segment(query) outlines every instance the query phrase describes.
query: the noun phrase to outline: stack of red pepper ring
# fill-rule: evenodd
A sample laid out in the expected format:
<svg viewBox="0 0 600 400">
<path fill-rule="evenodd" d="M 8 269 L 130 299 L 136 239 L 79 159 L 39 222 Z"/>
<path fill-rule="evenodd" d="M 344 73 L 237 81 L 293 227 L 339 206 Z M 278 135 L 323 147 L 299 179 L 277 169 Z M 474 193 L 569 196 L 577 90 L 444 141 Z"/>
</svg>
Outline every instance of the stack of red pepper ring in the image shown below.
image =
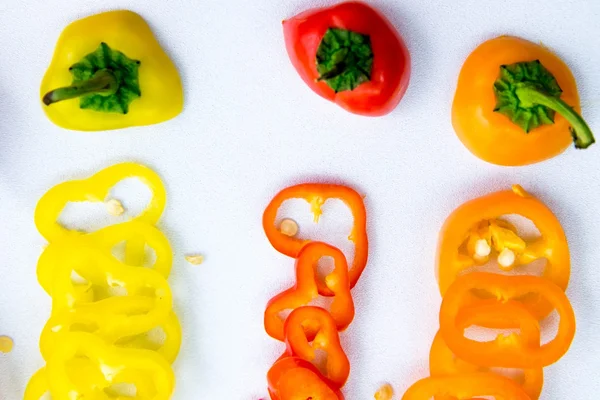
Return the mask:
<svg viewBox="0 0 600 400">
<path fill-rule="evenodd" d="M 155 226 L 164 209 L 166 196 L 164 187 L 159 177 L 151 170 L 138 164 L 125 163 L 112 166 L 85 180 L 67 182 L 56 186 L 46 193 L 39 202 L 35 214 L 36 227 L 49 243 L 39 260 L 37 272 L 39 283 L 52 298 L 52 314 L 41 335 L 40 347 L 47 366 L 38 371 L 29 382 L 24 398 L 28 400 L 39 400 L 46 392 L 56 399 L 77 397 L 102 398 L 122 395 L 124 390 L 135 390 L 137 400 L 165 400 L 171 397 L 175 380 L 171 365 L 178 353 L 181 341 L 181 329 L 177 318 L 172 309 L 172 296 L 167 280 L 172 264 L 172 252 L 168 240 Z M 153 196 L 147 209 L 132 220 L 85 234 L 78 231 L 66 229 L 56 221 L 68 202 L 87 201 L 103 202 L 117 182 L 136 176 L 151 188 Z M 156 260 L 149 268 L 144 268 L 146 245 L 155 252 Z M 111 253 L 119 243 L 125 243 L 125 263 Z M 162 329 L 163 342 L 157 341 L 153 336 L 161 334 Z"/>
<path fill-rule="evenodd" d="M 354 318 L 354 305 L 350 291 L 356 284 L 367 263 L 368 245 L 366 230 L 366 212 L 362 197 L 355 191 L 345 186 L 321 184 L 303 184 L 287 188 L 277 194 L 265 210 L 263 217 L 263 227 L 270 242 L 276 250 L 296 259 L 296 285 L 271 299 L 265 312 L 265 329 L 270 336 L 286 343 L 287 349 L 267 373 L 269 392 L 272 400 L 308 399 L 335 400 L 344 399 L 340 391 L 349 376 L 350 366 L 348 359 L 341 346 L 338 332 L 345 329 Z M 321 213 L 321 206 L 329 199 L 340 199 L 351 209 L 354 220 L 353 229 L 348 239 L 355 243 L 355 256 L 350 268 L 343 253 L 337 248 L 325 243 L 295 238 L 279 231 L 275 224 L 278 210 L 284 201 L 297 198 L 306 200 L 310 204 L 317 223 Z M 317 277 L 317 264 L 322 257 L 331 257 L 334 261 L 334 270 L 322 280 Z M 320 295 L 332 297 L 331 312 L 308 304 Z M 319 371 L 318 361 L 319 352 L 327 352 L 325 371 Z M 293 310 L 285 320 L 280 315 L 287 310 Z"/>
<path fill-rule="evenodd" d="M 433 395 L 454 395 L 463 394 L 461 398 L 492 395 L 498 398 L 539 399 L 543 383 L 543 368 L 555 362 L 565 354 L 573 339 L 575 331 L 575 316 L 565 293 L 570 274 L 569 250 L 563 229 L 554 215 L 543 203 L 515 185 L 513 189 L 494 193 L 468 202 L 453 212 L 446 221 L 440 235 L 437 272 L 443 300 L 440 312 L 440 330 L 434 340 L 430 354 L 430 378 L 419 382 L 404 395 L 405 400 L 428 399 Z M 547 261 L 542 277 L 527 275 L 503 275 L 496 273 L 473 272 L 464 274 L 467 269 L 487 263 L 494 250 L 498 255 L 498 268 L 507 271 L 543 258 Z M 531 220 L 540 231 L 541 237 L 528 242 L 518 236 L 516 228 L 499 217 L 515 213 Z M 493 342 L 481 342 L 466 338 L 463 331 L 473 325 L 496 329 L 519 328 L 520 334 L 499 335 Z M 555 309 L 560 317 L 558 332 L 550 342 L 541 345 L 539 321 L 549 315 Z M 501 379 L 489 370 L 494 367 L 523 369 L 523 378 L 519 380 Z"/>
</svg>

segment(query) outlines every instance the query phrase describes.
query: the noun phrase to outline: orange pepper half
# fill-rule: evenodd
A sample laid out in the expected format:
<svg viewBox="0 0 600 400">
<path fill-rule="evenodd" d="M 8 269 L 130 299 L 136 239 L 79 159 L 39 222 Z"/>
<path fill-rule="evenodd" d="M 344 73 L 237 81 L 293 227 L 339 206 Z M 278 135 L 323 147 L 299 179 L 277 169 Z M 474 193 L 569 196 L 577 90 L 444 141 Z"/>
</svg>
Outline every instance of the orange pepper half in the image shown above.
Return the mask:
<svg viewBox="0 0 600 400">
<path fill-rule="evenodd" d="M 355 286 L 366 265 L 368 256 L 368 241 L 366 229 L 366 211 L 362 196 L 352 189 L 342 185 L 324 184 L 301 184 L 284 189 L 278 193 L 268 205 L 263 215 L 263 225 L 267 238 L 276 250 L 290 257 L 297 258 L 303 248 L 312 241 L 288 236 L 280 231 L 275 225 L 278 210 L 284 201 L 291 199 L 305 199 L 310 205 L 317 223 L 322 212 L 320 207 L 329 199 L 341 199 L 350 209 L 354 219 L 353 229 L 348 238 L 355 244 L 355 256 L 349 271 L 350 284 L 351 288 Z M 332 296 L 333 292 L 319 279 L 318 284 L 319 293 L 326 296 Z"/>
<path fill-rule="evenodd" d="M 325 377 L 328 384 L 336 389 L 341 388 L 346 382 L 350 372 L 350 363 L 340 343 L 339 336 L 334 320 L 328 312 L 322 308 L 310 306 L 296 308 L 288 317 L 285 323 L 285 333 L 288 356 L 298 357 L 316 365 L 319 361 L 319 352 L 324 351 L 327 356 L 325 363 Z"/>
<path fill-rule="evenodd" d="M 439 287 L 443 297 L 450 286 L 458 276 L 468 269 L 488 262 L 493 252 L 485 256 L 477 256 L 478 249 L 474 249 L 481 241 L 491 252 L 495 246 L 495 252 L 510 251 L 514 256 L 514 263 L 505 269 L 518 269 L 531 262 L 541 258 L 547 260 L 543 276 L 565 291 L 570 277 L 570 258 L 567 240 L 560 223 L 552 211 L 539 200 L 525 192 L 520 186 L 515 185 L 512 190 L 499 191 L 470 201 L 457 208 L 446 220 L 440 232 L 437 253 L 437 270 Z M 532 241 L 522 240 L 511 226 L 498 218 L 511 214 L 516 214 L 531 220 L 540 232 L 542 236 Z M 545 298 L 529 296 L 520 300 L 539 321 L 552 311 L 552 306 Z M 477 297 L 473 294 L 472 301 L 478 301 Z"/>
<path fill-rule="evenodd" d="M 562 289 L 546 279 L 534 276 L 508 276 L 496 274 L 476 272 L 459 277 L 449 289 L 443 299 L 440 314 L 440 332 L 445 342 L 456 356 L 468 362 L 485 367 L 518 368 L 528 369 L 545 367 L 557 361 L 567 352 L 574 337 L 576 324 L 574 312 L 568 299 Z M 539 338 L 539 325 L 537 321 L 520 302 L 513 300 L 525 296 L 544 296 L 557 311 L 560 318 L 557 335 L 550 342 L 540 345 Z M 480 313 L 483 321 L 490 318 L 492 326 L 499 323 L 493 319 L 503 318 L 510 321 L 511 326 L 516 322 L 521 330 L 521 335 L 513 333 L 506 335 L 500 334 L 494 341 L 484 342 L 469 339 L 464 336 L 465 319 L 476 321 Z M 476 290 L 488 292 L 493 297 L 475 304 L 468 304 L 471 292 Z"/>
<path fill-rule="evenodd" d="M 494 396 L 496 400 L 530 400 L 529 397 L 518 384 L 507 378 L 496 374 L 482 372 L 480 373 L 468 373 L 438 377 L 428 377 L 417 382 L 407 390 L 401 400 L 429 400 L 435 396 L 451 396 L 458 399 L 468 399 L 480 396 Z"/>
<path fill-rule="evenodd" d="M 516 166 L 539 162 L 553 157 L 561 153 L 574 141 L 577 148 L 586 148 L 595 142 L 592 133 L 580 114 L 580 102 L 574 77 L 565 63 L 546 47 L 515 37 L 503 36 L 485 42 L 475 49 L 467 58 L 461 70 L 452 108 L 452 122 L 457 135 L 464 145 L 477 157 L 494 164 Z"/>
<path fill-rule="evenodd" d="M 331 400 L 344 400 L 343 395 L 337 390 L 328 385 L 318 370 L 310 363 L 302 359 L 295 357 L 283 357 L 276 362 L 269 371 L 267 377 L 270 396 L 272 400 L 304 400 L 308 399 Z"/>
<path fill-rule="evenodd" d="M 334 294 L 330 313 L 340 331 L 346 329 L 354 317 L 354 306 L 349 284 L 347 263 L 344 254 L 338 249 L 321 242 L 311 242 L 303 248 L 296 263 L 296 277 L 297 281 L 295 286 L 279 294 L 269 301 L 264 317 L 265 329 L 270 336 L 281 341 L 285 341 L 284 326 L 284 321 L 279 314 L 285 311 L 307 305 L 319 296 L 317 285 L 316 269 L 318 261 L 323 257 L 332 257 L 334 261 L 334 271 L 325 278 L 326 287 Z"/>
</svg>

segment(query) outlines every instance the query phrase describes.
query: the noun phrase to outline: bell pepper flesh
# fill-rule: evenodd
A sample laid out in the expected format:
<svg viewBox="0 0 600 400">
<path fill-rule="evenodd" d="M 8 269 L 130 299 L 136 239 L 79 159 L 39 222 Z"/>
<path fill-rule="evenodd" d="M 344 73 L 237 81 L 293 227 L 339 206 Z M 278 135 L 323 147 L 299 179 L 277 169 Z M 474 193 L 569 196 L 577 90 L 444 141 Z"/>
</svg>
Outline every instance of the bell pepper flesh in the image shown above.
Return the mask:
<svg viewBox="0 0 600 400">
<path fill-rule="evenodd" d="M 344 400 L 343 394 L 329 385 L 319 371 L 309 362 L 297 357 L 285 356 L 281 358 L 272 366 L 267 375 L 271 400 L 305 400 L 309 398 L 323 400 Z"/>
<path fill-rule="evenodd" d="M 296 285 L 272 298 L 267 305 L 264 318 L 266 332 L 272 337 L 281 341 L 285 341 L 284 326 L 284 321 L 280 316 L 281 312 L 307 305 L 313 300 L 319 297 L 316 274 L 317 264 L 322 257 L 332 257 L 334 261 L 334 271 L 326 277 L 325 282 L 328 288 L 334 295 L 330 312 L 336 324 L 338 330 L 343 330 L 350 324 L 354 317 L 354 305 L 350 290 L 350 285 L 348 277 L 348 269 L 345 255 L 338 249 L 321 242 L 311 242 L 302 249 L 296 263 Z"/>
<path fill-rule="evenodd" d="M 539 368 L 547 366 L 555 362 L 565 354 L 574 338 L 576 322 L 574 313 L 570 303 L 562 289 L 546 279 L 534 276 L 510 276 L 476 272 L 459 277 L 448 290 L 442 302 L 440 313 L 440 332 L 445 342 L 456 356 L 468 362 L 485 367 L 524 368 Z M 464 327 L 459 322 L 465 318 L 476 318 L 477 314 L 489 314 L 503 315 L 505 319 L 510 320 L 513 327 L 516 322 L 524 334 L 499 335 L 493 342 L 481 342 L 466 338 L 463 333 Z M 556 310 L 560 318 L 558 331 L 554 339 L 542 345 L 538 341 L 532 340 L 539 329 L 539 323 L 520 302 L 513 300 L 526 295 L 543 296 Z M 485 290 L 495 297 L 476 304 L 466 305 L 472 290 Z M 500 307 L 500 311 L 493 310 Z"/>
<path fill-rule="evenodd" d="M 540 232 L 541 237 L 531 242 L 527 242 L 524 251 L 515 250 L 517 257 L 517 268 L 540 258 L 546 259 L 546 265 L 543 272 L 543 277 L 553 282 L 564 291 L 568 284 L 570 276 L 570 257 L 567 239 L 560 223 L 552 211 L 539 200 L 525 192 L 520 186 L 516 185 L 512 189 L 493 193 L 470 201 L 457 208 L 446 220 L 440 232 L 437 253 L 437 272 L 440 291 L 443 297 L 453 282 L 464 270 L 478 265 L 472 254 L 467 254 L 462 250 L 465 239 L 473 235 L 477 237 L 477 228 L 482 222 L 495 221 L 503 215 L 516 214 L 531 220 Z M 525 298 L 520 300 L 539 321 L 551 312 L 552 308 L 548 301 L 538 296 Z M 509 328 L 501 322 L 496 328 Z M 472 296 L 473 303 L 478 300 L 477 296 Z"/>
<path fill-rule="evenodd" d="M 276 250 L 290 257 L 298 258 L 302 249 L 313 240 L 295 238 L 286 235 L 279 231 L 275 224 L 279 208 L 287 199 L 305 199 L 311 206 L 317 223 L 321 213 L 321 206 L 329 199 L 341 199 L 350 209 L 354 219 L 354 226 L 348 238 L 355 244 L 355 254 L 349 270 L 349 276 L 351 289 L 355 286 L 366 265 L 368 257 L 368 241 L 366 227 L 366 211 L 363 199 L 356 191 L 345 186 L 328 184 L 303 184 L 285 188 L 275 196 L 264 211 L 263 218 L 263 228 L 270 243 Z M 320 295 L 332 296 L 333 292 L 320 279 L 317 283 Z"/>
</svg>

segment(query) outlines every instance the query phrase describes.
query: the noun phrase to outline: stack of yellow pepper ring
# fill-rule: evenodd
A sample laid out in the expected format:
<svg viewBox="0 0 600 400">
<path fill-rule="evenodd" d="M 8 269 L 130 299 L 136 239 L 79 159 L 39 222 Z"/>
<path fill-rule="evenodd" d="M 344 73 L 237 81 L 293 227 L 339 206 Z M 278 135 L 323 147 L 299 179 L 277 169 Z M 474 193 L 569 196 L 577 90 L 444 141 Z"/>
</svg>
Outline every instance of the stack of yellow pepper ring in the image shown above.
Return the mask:
<svg viewBox="0 0 600 400">
<path fill-rule="evenodd" d="M 49 243 L 38 261 L 37 275 L 39 283 L 52 299 L 52 314 L 41 334 L 40 347 L 46 365 L 31 378 L 24 396 L 25 400 L 38 400 L 48 392 L 53 399 L 81 398 L 106 399 L 122 396 L 132 396 L 140 400 L 159 400 L 171 398 L 175 380 L 171 365 L 179 351 L 181 340 L 181 329 L 177 318 L 172 309 L 172 295 L 167 280 L 172 264 L 173 256 L 169 241 L 155 226 L 165 207 L 166 197 L 165 189 L 160 179 L 153 171 L 139 164 L 123 163 L 106 168 L 88 179 L 62 183 L 49 190 L 39 201 L 35 214 L 35 222 L 39 231 Z M 89 233 L 66 229 L 56 221 L 68 202 L 94 201 L 104 202 L 113 186 L 123 179 L 137 177 L 151 189 L 153 196 L 146 210 L 131 220 Z M 124 263 L 112 254 L 116 246 L 125 243 Z M 155 252 L 155 261 L 152 266 L 146 267 L 146 245 Z"/>
<path fill-rule="evenodd" d="M 404 395 L 403 400 L 429 399 L 433 396 L 466 399 L 485 396 L 494 396 L 498 399 L 539 399 L 543 383 L 543 368 L 559 360 L 567 352 L 575 333 L 575 318 L 571 305 L 564 292 L 570 278 L 570 259 L 566 237 L 556 217 L 543 203 L 515 185 L 512 190 L 500 191 L 465 203 L 450 215 L 442 228 L 438 249 L 438 281 L 443 298 L 440 314 L 440 330 L 435 337 L 430 353 L 430 377 L 417 382 Z M 482 272 L 468 272 L 473 268 L 488 263 L 492 255 L 498 255 L 498 269 L 505 271 L 517 270 L 538 259 L 546 259 L 546 265 L 542 276 L 516 275 Z M 528 241 L 522 239 L 513 225 L 499 218 L 513 213 L 531 220 L 540 231 L 541 237 Z M 465 337 L 464 332 L 470 325 L 494 329 L 520 329 L 520 333 L 500 334 L 494 341 L 481 342 Z M 555 310 L 559 313 L 560 320 L 555 338 L 542 345 L 539 322 Z M 522 376 L 513 379 L 491 372 L 491 368 L 511 368 L 523 370 Z"/>
</svg>

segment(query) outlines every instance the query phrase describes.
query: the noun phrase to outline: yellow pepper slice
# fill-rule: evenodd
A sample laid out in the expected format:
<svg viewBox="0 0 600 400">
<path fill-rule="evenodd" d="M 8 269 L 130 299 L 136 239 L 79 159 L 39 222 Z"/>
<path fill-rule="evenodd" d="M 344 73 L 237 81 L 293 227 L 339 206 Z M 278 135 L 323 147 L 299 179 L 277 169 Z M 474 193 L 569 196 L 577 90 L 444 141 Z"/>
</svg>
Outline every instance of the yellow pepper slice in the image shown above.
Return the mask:
<svg viewBox="0 0 600 400">
<path fill-rule="evenodd" d="M 58 219 L 62 211 L 68 202 L 81 202 L 85 201 L 104 202 L 109 195 L 112 188 L 121 181 L 130 178 L 138 178 L 149 187 L 153 194 L 148 206 L 142 213 L 133 219 L 155 225 L 164 210 L 166 202 L 166 191 L 160 177 L 149 168 L 137 163 L 127 162 L 111 166 L 86 179 L 69 181 L 56 185 L 51 189 L 40 199 L 36 208 L 34 218 L 37 229 L 49 243 L 65 237 L 82 236 L 82 232 L 67 229 L 58 223 Z"/>
<path fill-rule="evenodd" d="M 41 84 L 40 95 L 45 113 L 52 122 L 63 128 L 82 131 L 99 131 L 154 124 L 168 120 L 179 114 L 183 108 L 183 93 L 181 79 L 174 64 L 163 50 L 145 20 L 134 12 L 121 10 L 102 13 L 78 20 L 67 26 L 60 36 L 50 65 Z"/>
<path fill-rule="evenodd" d="M 67 334 L 65 339 L 58 344 L 46 366 L 47 380 L 52 395 L 58 399 L 83 398 L 109 398 L 105 390 L 117 383 L 124 383 L 135 384 L 137 391 L 136 398 L 152 400 L 168 400 L 173 392 L 175 381 L 174 373 L 170 365 L 163 357 L 152 351 L 140 349 L 124 349 L 105 344 L 103 340 L 92 334 L 80 332 Z M 97 368 L 104 378 L 104 383 L 94 379 L 94 384 L 84 388 L 80 387 L 70 374 L 67 366 L 68 362 L 78 358 L 89 359 Z M 148 382 L 153 383 L 150 389 Z"/>
</svg>

